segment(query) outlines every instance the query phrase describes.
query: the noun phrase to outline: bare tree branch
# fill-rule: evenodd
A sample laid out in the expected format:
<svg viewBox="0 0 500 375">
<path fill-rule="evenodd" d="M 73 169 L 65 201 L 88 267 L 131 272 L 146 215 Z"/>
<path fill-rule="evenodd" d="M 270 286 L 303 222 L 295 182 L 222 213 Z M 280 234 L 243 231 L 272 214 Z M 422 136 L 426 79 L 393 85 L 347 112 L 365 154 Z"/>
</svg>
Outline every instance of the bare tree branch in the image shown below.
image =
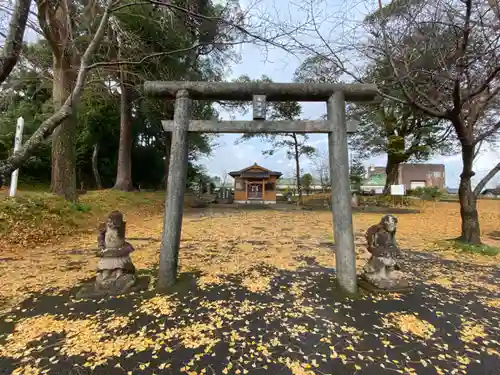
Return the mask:
<svg viewBox="0 0 500 375">
<path fill-rule="evenodd" d="M 476 198 L 480 195 L 487 183 L 499 172 L 500 172 L 500 162 L 496 164 L 494 168 L 489 171 L 487 175 L 483 177 L 479 183 L 476 186 L 473 192 Z"/>
<path fill-rule="evenodd" d="M 139 65 L 147 61 L 156 57 L 162 57 L 171 55 L 175 54 L 186 53 L 204 46 L 210 45 L 210 43 L 198 43 L 193 46 L 175 50 L 150 54 L 145 56 L 139 60 L 135 61 L 121 60 L 117 61 L 103 62 L 99 62 L 89 65 L 87 69 L 92 69 L 100 67 L 120 65 Z M 241 44 L 241 42 L 236 42 L 232 43 L 223 43 L 226 45 L 234 45 Z"/>
<path fill-rule="evenodd" d="M 12 16 L 10 21 L 8 33 L 5 37 L 5 42 L 0 57 L 0 83 L 4 82 L 13 69 L 17 62 L 22 48 L 24 34 L 28 18 L 31 0 L 16 0 Z"/>
<path fill-rule="evenodd" d="M 477 136 L 476 137 L 474 144 L 475 145 L 476 145 L 484 141 L 495 134 L 500 130 L 500 121 L 499 121 L 489 129 L 486 131 Z"/>
</svg>

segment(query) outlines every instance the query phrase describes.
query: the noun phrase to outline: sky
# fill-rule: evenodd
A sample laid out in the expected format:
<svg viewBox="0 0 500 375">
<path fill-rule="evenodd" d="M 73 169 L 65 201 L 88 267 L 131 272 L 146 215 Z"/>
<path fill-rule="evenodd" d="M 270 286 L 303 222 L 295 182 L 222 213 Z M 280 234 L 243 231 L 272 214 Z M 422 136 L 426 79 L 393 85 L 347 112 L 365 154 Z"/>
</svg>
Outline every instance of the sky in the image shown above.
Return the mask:
<svg viewBox="0 0 500 375">
<path fill-rule="evenodd" d="M 294 161 L 287 159 L 285 150 L 281 150 L 270 156 L 262 156 L 262 151 L 269 148 L 269 144 L 257 139 L 253 139 L 237 145 L 234 144 L 241 136 L 237 134 L 222 134 L 216 141 L 218 145 L 210 156 L 202 158 L 199 162 L 206 167 L 210 175 L 222 177 L 224 173 L 244 168 L 256 162 L 265 168 L 282 172 L 284 177 L 290 177 L 294 175 Z M 291 82 L 295 71 L 299 66 L 301 61 L 281 50 L 275 49 L 264 50 L 251 44 L 246 44 L 240 47 L 241 59 L 239 63 L 232 65 L 226 79 L 230 81 L 244 74 L 255 79 L 267 74 L 274 82 Z M 353 21 L 362 19 L 376 4 L 351 0 L 340 2 L 336 0 L 320 0 L 317 4 L 328 5 L 329 13 L 321 13 L 323 18 L 332 14 L 343 15 Z M 447 156 L 438 155 L 428 161 L 430 163 L 444 163 L 446 173 L 446 186 L 453 188 L 458 187 L 462 164 L 461 155 Z M 264 0 L 259 2 L 259 9 L 269 9 L 281 19 L 281 14 L 293 14 L 295 20 L 305 19 L 311 13 L 299 11 L 297 6 L 290 2 L 283 0 Z M 472 182 L 477 183 L 499 161 L 500 153 L 494 150 L 486 150 L 475 160 L 475 176 Z M 303 119 L 318 119 L 326 113 L 326 103 L 301 103 L 303 107 Z M 328 150 L 326 134 L 309 134 L 310 144 L 319 150 L 324 152 Z M 371 165 L 384 166 L 387 159 L 386 155 L 379 155 L 363 161 L 366 167 Z M 340 22 L 335 26 L 335 22 L 323 23 L 323 28 L 325 35 L 331 33 L 325 28 L 337 29 L 341 26 L 344 34 L 347 28 L 346 22 Z M 300 160 L 304 173 L 310 172 L 314 175 L 314 168 L 306 156 Z M 494 178 L 486 187 L 493 187 L 500 182 L 500 178 Z M 251 120 L 251 110 L 247 115 L 241 116 L 236 115 L 236 119 Z M 229 119 L 229 113 L 222 113 L 222 119 Z"/>
</svg>

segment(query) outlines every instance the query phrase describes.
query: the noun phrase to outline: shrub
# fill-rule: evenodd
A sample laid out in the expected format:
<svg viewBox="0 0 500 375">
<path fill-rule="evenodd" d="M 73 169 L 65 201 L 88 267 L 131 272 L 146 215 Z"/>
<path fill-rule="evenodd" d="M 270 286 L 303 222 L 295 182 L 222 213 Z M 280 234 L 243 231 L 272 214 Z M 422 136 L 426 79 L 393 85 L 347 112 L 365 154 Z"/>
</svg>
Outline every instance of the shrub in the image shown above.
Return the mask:
<svg viewBox="0 0 500 375">
<path fill-rule="evenodd" d="M 408 197 L 404 196 L 399 196 L 395 198 L 392 196 L 376 195 L 378 196 L 359 196 L 360 201 L 360 205 L 375 206 L 382 207 L 403 206 L 411 206 L 411 201 Z"/>
<path fill-rule="evenodd" d="M 437 187 L 418 187 L 420 188 L 416 188 L 413 192 L 414 196 L 417 196 L 424 200 L 432 200 L 436 201 L 440 199 L 443 195 L 443 191 Z"/>
<path fill-rule="evenodd" d="M 72 209 L 76 211 L 85 213 L 90 211 L 91 210 L 91 206 L 83 203 L 78 203 L 70 203 L 71 210 Z"/>
</svg>

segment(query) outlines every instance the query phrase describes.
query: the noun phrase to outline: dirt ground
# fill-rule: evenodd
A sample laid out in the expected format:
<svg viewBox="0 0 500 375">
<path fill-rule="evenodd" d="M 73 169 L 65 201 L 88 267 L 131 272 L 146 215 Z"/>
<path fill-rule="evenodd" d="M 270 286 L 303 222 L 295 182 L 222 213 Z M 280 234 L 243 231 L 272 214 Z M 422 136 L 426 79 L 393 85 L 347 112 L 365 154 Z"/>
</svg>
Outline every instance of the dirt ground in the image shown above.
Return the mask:
<svg viewBox="0 0 500 375">
<path fill-rule="evenodd" d="M 180 281 L 170 295 L 156 295 L 153 289 L 127 296 L 93 301 L 75 300 L 71 297 L 81 284 L 93 276 L 96 263 L 92 250 L 96 245 L 94 232 L 63 239 L 58 244 L 29 249 L 12 247 L 0 253 L 0 311 L 0 374 L 178 374 L 377 374 L 500 374 L 500 277 L 499 257 L 465 253 L 444 247 L 439 241 L 456 237 L 460 234 L 459 207 L 454 203 L 437 203 L 424 206 L 421 213 L 399 214 L 398 243 L 407 253 L 405 264 L 415 288 L 408 294 L 377 295 L 363 294 L 355 298 L 341 298 L 335 286 L 335 260 L 332 231 L 332 215 L 328 212 L 260 210 L 208 210 L 187 214 L 184 219 L 180 257 Z M 162 214 L 146 215 L 142 212 L 127 214 L 127 235 L 137 251 L 131 256 L 142 277 L 154 285 L 162 225 Z M 500 202 L 480 201 L 480 218 L 484 243 L 500 247 Z M 356 213 L 354 217 L 359 267 L 366 261 L 363 232 L 381 217 L 380 213 Z"/>
</svg>

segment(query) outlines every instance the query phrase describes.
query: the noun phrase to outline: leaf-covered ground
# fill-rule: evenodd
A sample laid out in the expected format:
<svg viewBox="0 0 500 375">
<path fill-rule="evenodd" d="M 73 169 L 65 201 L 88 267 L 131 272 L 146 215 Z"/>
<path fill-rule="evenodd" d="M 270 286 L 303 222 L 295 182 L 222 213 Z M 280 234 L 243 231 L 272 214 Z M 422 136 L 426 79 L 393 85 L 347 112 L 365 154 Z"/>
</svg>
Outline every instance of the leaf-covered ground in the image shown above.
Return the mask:
<svg viewBox="0 0 500 375">
<path fill-rule="evenodd" d="M 335 260 L 330 213 L 312 211 L 230 210 L 224 211 L 208 210 L 202 214 L 186 214 L 184 221 L 181 248 L 181 272 L 179 282 L 170 295 L 157 295 L 150 290 L 123 297 L 93 301 L 75 300 L 71 297 L 82 282 L 94 276 L 96 261 L 91 250 L 95 245 L 95 233 L 81 233 L 70 239 L 61 239 L 59 244 L 36 248 L 11 247 L 0 252 L 0 302 L 4 307 L 0 319 L 0 374 L 276 374 L 310 375 L 315 374 L 500 374 L 500 257 L 471 254 L 444 248 L 435 242 L 458 236 L 460 224 L 457 204 L 439 203 L 424 208 L 420 214 L 400 214 L 398 234 L 401 247 L 408 250 L 405 265 L 415 285 L 412 292 L 399 295 L 361 295 L 355 298 L 341 298 L 335 286 Z M 137 250 L 132 256 L 142 278 L 154 285 L 163 215 L 129 211 L 127 217 L 127 234 Z M 500 203 L 490 201 L 479 203 L 484 241 L 495 247 L 499 243 Z M 366 258 L 362 233 L 382 215 L 363 213 L 354 216 L 358 248 L 358 267 L 362 266 Z"/>
</svg>

